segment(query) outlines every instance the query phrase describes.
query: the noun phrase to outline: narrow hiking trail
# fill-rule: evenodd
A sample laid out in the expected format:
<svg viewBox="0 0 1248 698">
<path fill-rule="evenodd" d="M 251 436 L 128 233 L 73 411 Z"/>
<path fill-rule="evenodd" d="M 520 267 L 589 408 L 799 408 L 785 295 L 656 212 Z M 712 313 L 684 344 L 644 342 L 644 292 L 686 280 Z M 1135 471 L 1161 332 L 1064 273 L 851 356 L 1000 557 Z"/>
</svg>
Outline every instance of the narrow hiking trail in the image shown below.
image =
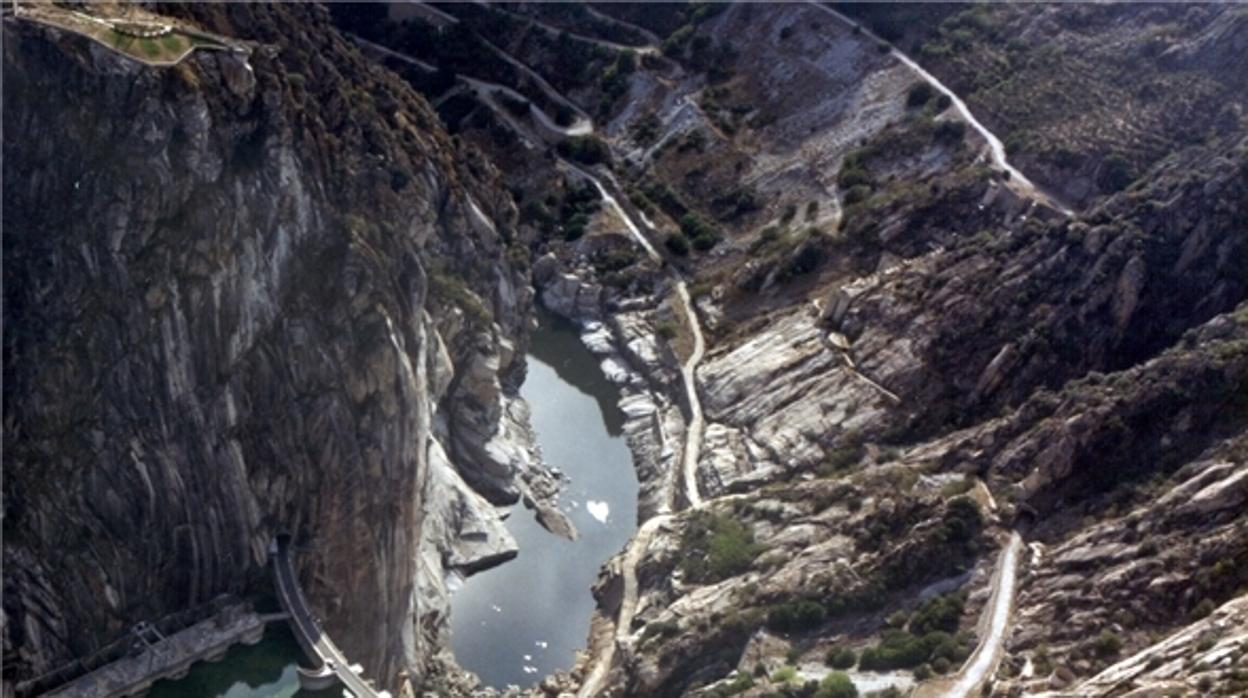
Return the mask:
<svg viewBox="0 0 1248 698">
<path fill-rule="evenodd" d="M 565 35 L 574 40 L 599 46 L 612 51 L 621 52 L 633 52 L 639 55 L 658 55 L 660 52 L 656 42 L 650 45 L 635 46 L 618 43 L 569 31 L 549 24 L 537 18 L 518 14 L 502 8 L 494 6 L 484 0 L 478 0 L 478 4 L 490 7 L 491 10 L 510 17 L 520 22 L 530 23 L 532 27 L 537 29 L 555 38 Z"/>
<path fill-rule="evenodd" d="M 976 118 L 963 100 L 942 82 L 891 43 L 881 38 L 864 25 L 851 19 L 834 9 L 814 0 L 807 0 L 809 5 L 836 18 L 848 26 L 860 28 L 863 35 L 882 45 L 888 46 L 896 59 L 914 72 L 942 94 L 948 97 L 959 114 L 987 143 L 993 163 L 1009 175 L 1010 182 L 1034 198 L 1046 203 L 1068 216 L 1072 216 L 1073 212 L 1037 186 L 1008 161 L 1002 141 Z"/>
</svg>

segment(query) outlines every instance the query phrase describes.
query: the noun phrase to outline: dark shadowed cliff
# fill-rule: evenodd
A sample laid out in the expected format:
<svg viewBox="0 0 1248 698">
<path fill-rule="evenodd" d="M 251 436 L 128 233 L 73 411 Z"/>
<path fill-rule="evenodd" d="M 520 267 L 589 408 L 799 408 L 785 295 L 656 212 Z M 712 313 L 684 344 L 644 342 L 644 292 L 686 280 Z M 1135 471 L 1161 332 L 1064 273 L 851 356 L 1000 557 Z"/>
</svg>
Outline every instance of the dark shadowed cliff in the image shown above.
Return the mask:
<svg viewBox="0 0 1248 698">
<path fill-rule="evenodd" d="M 324 11 L 310 6 L 174 8 L 210 30 L 254 42 L 252 56 L 200 52 L 175 68 L 149 68 L 75 36 L 25 24 L 4 24 L 4 645 L 6 681 L 33 677 L 124 634 L 133 623 L 203 604 L 222 592 L 240 594 L 266 581 L 267 546 L 274 533 L 290 531 L 307 547 L 299 558 L 305 583 L 338 644 L 386 687 L 425 655 L 415 624 L 417 550 L 426 503 L 429 450 L 437 432 L 494 429 L 500 376 L 516 370 L 509 342 L 520 337 L 529 295 L 506 261 L 506 228 L 513 211 L 491 168 L 450 140 L 425 102 L 402 83 L 370 66 L 327 25 Z M 440 400 L 457 406 L 436 430 L 431 422 Z"/>
</svg>

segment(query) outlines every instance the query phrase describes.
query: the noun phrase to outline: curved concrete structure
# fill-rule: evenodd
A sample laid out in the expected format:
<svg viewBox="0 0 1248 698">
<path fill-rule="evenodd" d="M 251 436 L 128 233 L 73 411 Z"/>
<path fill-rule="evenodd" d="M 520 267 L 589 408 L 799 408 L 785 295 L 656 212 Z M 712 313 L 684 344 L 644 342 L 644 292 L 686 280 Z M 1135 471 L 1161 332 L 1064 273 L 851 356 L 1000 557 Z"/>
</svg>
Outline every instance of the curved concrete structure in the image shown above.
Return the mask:
<svg viewBox="0 0 1248 698">
<path fill-rule="evenodd" d="M 291 561 L 289 536 L 282 535 L 273 540 L 270 550 L 274 571 L 275 585 L 281 605 L 290 617 L 289 621 L 297 640 L 307 657 L 320 666 L 315 670 L 299 670 L 300 684 L 310 689 L 324 689 L 338 682 L 358 698 L 388 698 L 388 692 L 375 689 L 353 669 L 343 654 L 322 630 L 307 601 L 303 594 Z"/>
</svg>

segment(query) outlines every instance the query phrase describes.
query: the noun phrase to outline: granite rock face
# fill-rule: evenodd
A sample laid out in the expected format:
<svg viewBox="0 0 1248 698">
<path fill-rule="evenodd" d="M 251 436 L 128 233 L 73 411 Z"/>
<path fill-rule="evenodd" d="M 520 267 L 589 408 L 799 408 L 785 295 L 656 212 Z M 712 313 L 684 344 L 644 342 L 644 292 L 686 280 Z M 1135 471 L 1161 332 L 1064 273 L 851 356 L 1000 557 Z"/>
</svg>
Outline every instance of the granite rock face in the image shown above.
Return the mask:
<svg viewBox="0 0 1248 698">
<path fill-rule="evenodd" d="M 486 439 L 507 440 L 501 406 L 518 373 L 529 297 L 523 277 L 506 263 L 501 232 L 515 214 L 492 169 L 450 141 L 429 107 L 407 85 L 369 65 L 329 27 L 323 11 L 311 6 L 180 7 L 203 27 L 253 42 L 251 55 L 201 52 L 174 69 L 145 67 L 77 37 L 21 23 L 5 22 L 4 447 L 4 682 L 32 678 L 126 633 L 132 624 L 267 584 L 267 543 L 281 531 L 295 535 L 304 585 L 337 643 L 381 686 L 397 687 L 401 671 L 419 672 L 442 628 L 437 596 L 421 597 L 417 577 L 442 577 L 442 565 L 470 569 L 513 551 L 490 506 L 462 482 L 526 449 L 522 443 L 481 455 L 449 437 L 472 428 Z M 436 510 L 430 497 L 458 502 Z M 492 478 L 505 483 L 518 467 Z"/>
</svg>

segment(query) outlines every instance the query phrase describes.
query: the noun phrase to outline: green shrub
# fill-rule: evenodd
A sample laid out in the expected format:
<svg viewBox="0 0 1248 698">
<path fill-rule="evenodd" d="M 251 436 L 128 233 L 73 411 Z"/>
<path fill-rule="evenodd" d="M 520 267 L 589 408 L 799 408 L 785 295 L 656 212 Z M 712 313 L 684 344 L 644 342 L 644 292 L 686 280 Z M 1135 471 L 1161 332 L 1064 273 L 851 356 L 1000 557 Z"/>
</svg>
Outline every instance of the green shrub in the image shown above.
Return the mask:
<svg viewBox="0 0 1248 698">
<path fill-rule="evenodd" d="M 708 698 L 727 698 L 745 692 L 754 686 L 753 678 L 749 674 L 743 673 L 737 673 L 731 682 L 717 686 L 703 694 Z"/>
<path fill-rule="evenodd" d="M 956 631 L 964 609 L 965 601 L 964 595 L 955 593 L 939 596 L 931 599 L 922 605 L 915 613 L 910 622 L 910 631 L 917 635 L 924 635 L 936 631 L 942 631 L 951 633 Z"/>
<path fill-rule="evenodd" d="M 1211 614 L 1216 609 L 1216 605 L 1211 599 L 1205 598 L 1200 601 L 1193 609 L 1191 613 L 1192 619 L 1196 620 L 1201 619 Z"/>
<path fill-rule="evenodd" d="M 949 633 L 933 632 L 920 637 L 908 632 L 891 629 L 885 631 L 880 643 L 863 651 L 859 661 L 859 668 L 866 671 L 884 671 L 896 669 L 913 668 L 937 658 L 944 658 L 949 663 L 962 661 L 968 653 Z"/>
<path fill-rule="evenodd" d="M 1097 178 L 1097 183 L 1102 193 L 1114 193 L 1125 189 L 1135 178 L 1130 164 L 1123 156 L 1116 154 L 1112 154 L 1103 161 L 1102 166 Z"/>
<path fill-rule="evenodd" d="M 962 121 L 949 119 L 939 122 L 936 126 L 934 132 L 934 138 L 939 142 L 949 144 L 959 143 L 963 140 L 966 130 L 966 125 Z"/>
<path fill-rule="evenodd" d="M 611 158 L 610 149 L 606 142 L 594 136 L 574 136 L 560 142 L 557 147 L 558 152 L 563 156 L 581 163 L 589 165 L 610 162 Z"/>
<path fill-rule="evenodd" d="M 946 542 L 958 544 L 965 544 L 971 542 L 976 534 L 982 526 L 982 516 L 975 501 L 968 497 L 962 496 L 950 501 L 943 518 L 943 535 Z"/>
<path fill-rule="evenodd" d="M 865 201 L 870 195 L 872 190 L 870 186 L 866 184 L 857 184 L 850 187 L 845 193 L 843 197 L 843 202 L 846 207 Z"/>
<path fill-rule="evenodd" d="M 682 233 L 673 233 L 666 238 L 665 242 L 665 246 L 674 254 L 681 257 L 688 256 L 690 249 L 690 244 L 687 238 Z"/>
<path fill-rule="evenodd" d="M 816 469 L 816 473 L 824 478 L 843 472 L 860 461 L 863 455 L 863 447 L 858 444 L 851 444 L 827 451 L 823 461 Z"/>
<path fill-rule="evenodd" d="M 704 218 L 696 212 L 689 212 L 680 218 L 680 226 L 682 234 L 692 241 L 694 247 L 700 251 L 705 251 L 713 248 L 720 238 L 719 232 Z"/>
<path fill-rule="evenodd" d="M 940 491 L 941 497 L 950 498 L 962 495 L 973 489 L 975 482 L 972 478 L 966 477 L 959 478 L 961 479 L 951 481 L 941 486 Z"/>
<path fill-rule="evenodd" d="M 698 512 L 689 522 L 682 535 L 680 567 L 688 580 L 697 583 L 714 583 L 742 573 L 749 569 L 754 559 L 765 550 L 765 546 L 755 543 L 752 532 L 749 527 L 725 514 Z"/>
<path fill-rule="evenodd" d="M 857 661 L 857 656 L 851 648 L 845 647 L 834 647 L 828 650 L 825 660 L 825 663 L 834 668 L 839 669 L 848 669 L 853 667 Z"/>
<path fill-rule="evenodd" d="M 850 189 L 857 186 L 866 186 L 869 188 L 874 184 L 873 180 L 869 174 L 858 160 L 847 157 L 843 163 L 837 177 L 838 186 L 842 189 Z"/>
<path fill-rule="evenodd" d="M 436 299 L 459 308 L 464 312 L 467 319 L 479 327 L 488 327 L 493 320 L 492 312 L 464 280 L 450 272 L 434 269 L 429 275 L 430 290 Z"/>
<path fill-rule="evenodd" d="M 1108 630 L 1104 630 L 1093 642 L 1093 649 L 1096 655 L 1103 658 L 1111 658 L 1117 656 L 1123 647 L 1123 640 L 1116 634 Z"/>
<path fill-rule="evenodd" d="M 821 603 L 805 599 L 782 603 L 772 608 L 767 614 L 767 625 L 770 629 L 782 632 L 799 632 L 812 629 L 822 624 L 826 617 L 826 610 Z"/>
<path fill-rule="evenodd" d="M 915 83 L 908 91 L 906 101 L 907 107 L 919 107 L 925 105 L 937 92 L 927 81 Z"/>
<path fill-rule="evenodd" d="M 783 666 L 771 675 L 770 682 L 778 684 L 787 684 L 796 681 L 797 677 L 796 667 L 791 666 Z"/>
<path fill-rule="evenodd" d="M 931 666 L 933 671 L 938 674 L 946 674 L 952 666 L 950 661 L 944 657 L 938 657 L 932 661 Z"/>
<path fill-rule="evenodd" d="M 855 685 L 846 673 L 835 671 L 825 676 L 814 695 L 817 698 L 855 698 L 859 695 Z"/>
<path fill-rule="evenodd" d="M 653 637 L 665 639 L 672 637 L 678 634 L 680 629 L 679 624 L 674 621 L 662 621 L 660 622 L 652 622 L 646 625 L 643 631 L 642 638 L 644 640 Z"/>
</svg>

